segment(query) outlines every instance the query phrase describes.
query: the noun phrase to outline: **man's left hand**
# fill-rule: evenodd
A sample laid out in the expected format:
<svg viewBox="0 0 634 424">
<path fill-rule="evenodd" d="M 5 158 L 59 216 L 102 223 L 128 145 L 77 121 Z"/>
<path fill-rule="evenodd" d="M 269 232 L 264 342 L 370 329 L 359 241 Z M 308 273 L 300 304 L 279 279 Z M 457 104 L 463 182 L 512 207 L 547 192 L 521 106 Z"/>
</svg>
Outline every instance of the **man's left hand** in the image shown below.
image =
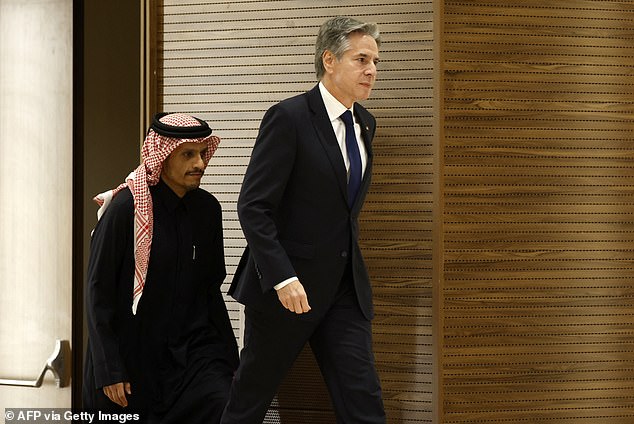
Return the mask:
<svg viewBox="0 0 634 424">
<path fill-rule="evenodd" d="M 310 311 L 311 308 L 308 302 L 307 295 L 302 284 L 297 280 L 296 280 L 277 290 L 278 297 L 282 305 L 288 310 L 297 314 L 302 314 Z"/>
</svg>

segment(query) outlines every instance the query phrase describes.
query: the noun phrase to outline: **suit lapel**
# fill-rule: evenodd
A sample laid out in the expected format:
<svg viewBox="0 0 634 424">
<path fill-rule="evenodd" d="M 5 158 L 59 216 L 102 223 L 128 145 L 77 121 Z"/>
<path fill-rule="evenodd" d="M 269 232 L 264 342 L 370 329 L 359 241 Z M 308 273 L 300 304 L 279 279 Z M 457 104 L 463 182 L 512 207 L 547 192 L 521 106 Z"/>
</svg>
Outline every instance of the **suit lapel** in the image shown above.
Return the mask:
<svg viewBox="0 0 634 424">
<path fill-rule="evenodd" d="M 335 135 L 318 87 L 316 85 L 312 90 L 307 93 L 308 99 L 308 103 L 312 113 L 312 122 L 321 143 L 324 148 L 335 173 L 341 193 L 345 202 L 347 203 L 347 174 L 340 148 Z M 367 155 L 367 163 L 359 194 L 352 209 L 356 210 L 361 207 L 362 201 L 369 188 L 373 161 L 372 141 L 375 129 L 375 125 L 371 116 L 361 105 L 355 104 L 355 115 L 361 127 L 361 131 Z"/>
<path fill-rule="evenodd" d="M 341 193 L 347 203 L 347 175 L 341 151 L 335 135 L 318 87 L 316 85 L 312 90 L 307 93 L 308 99 L 308 103 L 312 113 L 312 124 L 332 166 L 336 176 Z"/>
</svg>

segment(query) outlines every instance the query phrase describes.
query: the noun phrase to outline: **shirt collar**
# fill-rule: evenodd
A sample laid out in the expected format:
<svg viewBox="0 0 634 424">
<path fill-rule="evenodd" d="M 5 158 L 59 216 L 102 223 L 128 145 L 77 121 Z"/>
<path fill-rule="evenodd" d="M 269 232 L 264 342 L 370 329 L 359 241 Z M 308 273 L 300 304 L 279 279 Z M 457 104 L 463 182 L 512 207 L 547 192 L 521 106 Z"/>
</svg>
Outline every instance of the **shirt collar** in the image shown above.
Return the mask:
<svg viewBox="0 0 634 424">
<path fill-rule="evenodd" d="M 321 81 L 319 84 L 319 89 L 326 108 L 327 113 L 331 122 L 337 119 L 348 109 L 333 96 L 325 87 Z M 354 117 L 354 102 L 353 106 L 349 109 Z"/>
</svg>

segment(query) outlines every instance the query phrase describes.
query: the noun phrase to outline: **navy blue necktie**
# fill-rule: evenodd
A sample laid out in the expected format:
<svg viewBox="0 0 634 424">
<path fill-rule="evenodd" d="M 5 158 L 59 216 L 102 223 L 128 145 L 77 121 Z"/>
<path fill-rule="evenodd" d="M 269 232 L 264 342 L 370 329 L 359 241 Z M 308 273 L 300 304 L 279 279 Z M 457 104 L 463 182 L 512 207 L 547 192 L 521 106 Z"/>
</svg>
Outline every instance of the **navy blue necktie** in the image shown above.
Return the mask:
<svg viewBox="0 0 634 424">
<path fill-rule="evenodd" d="M 340 117 L 345 125 L 345 137 L 347 153 L 350 163 L 348 183 L 348 201 L 350 208 L 353 205 L 361 183 L 362 167 L 360 152 L 355 133 L 352 114 L 351 114 L 350 110 L 346 110 Z"/>
</svg>

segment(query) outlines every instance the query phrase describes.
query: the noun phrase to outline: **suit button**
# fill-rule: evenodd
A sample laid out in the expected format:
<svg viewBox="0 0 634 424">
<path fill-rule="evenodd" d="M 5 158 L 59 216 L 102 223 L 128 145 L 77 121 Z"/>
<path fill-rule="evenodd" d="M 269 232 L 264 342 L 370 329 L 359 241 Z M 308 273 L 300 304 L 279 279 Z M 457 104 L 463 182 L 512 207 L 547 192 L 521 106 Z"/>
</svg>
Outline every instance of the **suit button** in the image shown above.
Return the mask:
<svg viewBox="0 0 634 424">
<path fill-rule="evenodd" d="M 347 251 L 342 251 L 340 255 L 342 256 L 340 257 L 346 258 L 348 255 Z"/>
</svg>

